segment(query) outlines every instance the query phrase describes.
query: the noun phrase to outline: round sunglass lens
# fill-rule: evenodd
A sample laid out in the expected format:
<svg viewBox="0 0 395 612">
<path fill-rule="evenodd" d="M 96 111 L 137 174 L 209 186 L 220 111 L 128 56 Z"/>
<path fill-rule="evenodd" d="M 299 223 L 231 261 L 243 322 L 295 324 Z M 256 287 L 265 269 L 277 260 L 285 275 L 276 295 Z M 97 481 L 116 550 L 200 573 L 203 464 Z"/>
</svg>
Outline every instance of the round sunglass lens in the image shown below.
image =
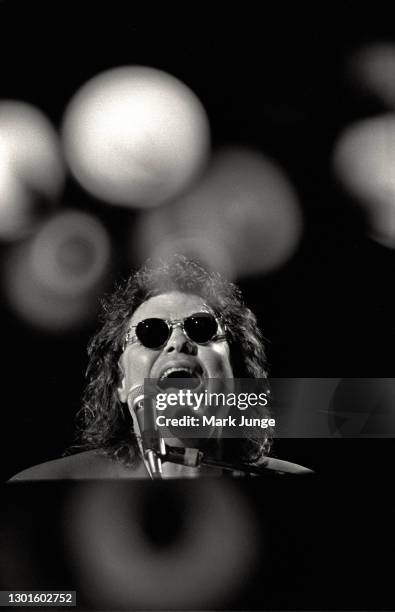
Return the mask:
<svg viewBox="0 0 395 612">
<path fill-rule="evenodd" d="M 214 317 L 208 313 L 199 313 L 201 314 L 192 315 L 185 320 L 184 325 L 185 330 L 190 339 L 198 343 L 205 343 L 210 341 L 217 333 L 217 323 Z"/>
<path fill-rule="evenodd" d="M 153 349 L 159 348 L 165 344 L 169 336 L 169 329 L 167 323 L 161 319 L 156 318 L 152 318 L 141 321 L 136 327 L 136 335 L 139 340 L 145 347 Z"/>
</svg>

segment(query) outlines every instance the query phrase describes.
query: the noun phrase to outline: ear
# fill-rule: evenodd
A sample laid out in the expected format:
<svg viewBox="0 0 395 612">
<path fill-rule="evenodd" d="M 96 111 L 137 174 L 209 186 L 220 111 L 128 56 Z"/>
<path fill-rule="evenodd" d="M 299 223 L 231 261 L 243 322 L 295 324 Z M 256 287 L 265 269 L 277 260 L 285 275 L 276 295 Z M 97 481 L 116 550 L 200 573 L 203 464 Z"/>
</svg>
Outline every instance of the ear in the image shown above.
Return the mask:
<svg viewBox="0 0 395 612">
<path fill-rule="evenodd" d="M 127 398 L 126 379 L 124 373 L 124 371 L 120 362 L 118 362 L 118 366 L 120 370 L 120 383 L 117 389 L 118 396 L 121 402 L 126 404 L 127 402 Z"/>
</svg>

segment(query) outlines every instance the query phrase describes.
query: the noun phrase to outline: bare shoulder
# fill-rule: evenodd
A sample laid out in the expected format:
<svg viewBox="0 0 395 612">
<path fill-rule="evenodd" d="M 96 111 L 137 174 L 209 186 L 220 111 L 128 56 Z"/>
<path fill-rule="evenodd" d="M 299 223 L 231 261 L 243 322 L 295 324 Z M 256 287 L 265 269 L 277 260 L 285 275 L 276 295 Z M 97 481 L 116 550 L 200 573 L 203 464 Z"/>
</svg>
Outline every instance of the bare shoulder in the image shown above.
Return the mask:
<svg viewBox="0 0 395 612">
<path fill-rule="evenodd" d="M 140 464 L 133 468 L 127 467 L 107 457 L 99 451 L 92 450 L 83 452 L 73 455 L 39 464 L 24 470 L 12 477 L 9 482 L 44 480 L 77 480 L 98 479 L 145 478 L 147 477 L 144 467 Z"/>
</svg>

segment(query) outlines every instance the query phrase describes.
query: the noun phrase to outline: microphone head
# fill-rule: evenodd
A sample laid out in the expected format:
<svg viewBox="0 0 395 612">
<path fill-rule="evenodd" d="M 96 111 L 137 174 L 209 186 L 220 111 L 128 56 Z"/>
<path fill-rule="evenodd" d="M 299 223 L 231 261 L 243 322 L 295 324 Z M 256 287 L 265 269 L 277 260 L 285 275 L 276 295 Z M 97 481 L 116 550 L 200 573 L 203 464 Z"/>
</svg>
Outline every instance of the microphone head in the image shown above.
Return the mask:
<svg viewBox="0 0 395 612">
<path fill-rule="evenodd" d="M 141 441 L 141 451 L 144 457 L 148 460 L 150 467 L 150 471 L 154 478 L 161 477 L 161 464 L 160 455 L 165 455 L 165 444 L 156 426 L 155 419 L 155 406 L 149 395 L 145 390 L 143 385 L 135 385 L 129 390 L 127 398 L 130 411 L 134 412 L 137 428 Z"/>
<path fill-rule="evenodd" d="M 137 408 L 139 403 L 143 400 L 146 395 L 144 392 L 144 385 L 134 385 L 129 391 L 127 397 L 128 403 L 130 403 L 133 408 Z"/>
<path fill-rule="evenodd" d="M 129 409 L 136 417 L 140 431 L 145 433 L 155 431 L 156 431 L 155 420 L 155 408 L 150 396 L 143 385 L 134 385 L 129 391 L 127 396 Z"/>
</svg>

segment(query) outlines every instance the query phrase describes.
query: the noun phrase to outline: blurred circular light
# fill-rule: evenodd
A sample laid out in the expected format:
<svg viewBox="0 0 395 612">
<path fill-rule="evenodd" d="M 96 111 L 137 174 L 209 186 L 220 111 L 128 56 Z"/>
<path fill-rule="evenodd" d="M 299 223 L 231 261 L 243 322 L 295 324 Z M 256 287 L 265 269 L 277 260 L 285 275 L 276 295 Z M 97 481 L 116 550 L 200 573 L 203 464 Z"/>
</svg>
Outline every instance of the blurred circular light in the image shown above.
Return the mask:
<svg viewBox="0 0 395 612">
<path fill-rule="evenodd" d="M 111 70 L 100 74 L 89 81 L 77 92 L 66 110 L 63 125 L 63 140 L 65 153 L 73 174 L 85 189 L 97 197 L 109 203 L 134 207 L 148 207 L 160 204 L 182 192 L 197 176 L 206 162 L 209 150 L 209 127 L 206 114 L 200 102 L 188 87 L 171 75 L 156 69 L 138 66 L 128 66 Z"/>
<path fill-rule="evenodd" d="M 48 221 L 33 240 L 31 246 L 31 269 L 41 284 L 56 292 L 70 296 L 84 294 L 98 283 L 107 267 L 110 256 L 110 241 L 106 230 L 96 217 L 86 213 L 74 211 L 68 211 L 60 213 Z"/>
<path fill-rule="evenodd" d="M 96 218 L 83 212 L 65 211 L 51 218 L 34 237 L 25 243 L 17 246 L 12 250 L 5 266 L 5 290 L 12 305 L 19 315 L 32 324 L 51 330 L 67 329 L 81 323 L 94 314 L 98 293 L 101 289 L 110 265 L 110 241 L 105 229 Z"/>
<path fill-rule="evenodd" d="M 357 78 L 370 92 L 375 94 L 385 103 L 391 107 L 395 106 L 395 44 L 392 42 L 380 42 L 363 47 L 353 55 L 349 64 L 351 71 Z"/>
<path fill-rule="evenodd" d="M 198 186 L 185 197 L 162 208 L 146 213 L 133 235 L 133 244 L 137 246 L 141 259 L 151 256 L 167 255 L 178 251 L 188 256 L 195 253 L 202 262 L 230 277 L 240 277 L 266 273 L 280 267 L 293 255 L 301 237 L 302 227 L 302 215 L 295 192 L 281 169 L 261 154 L 244 149 L 233 148 L 224 150 L 216 155 L 208 172 Z"/>
<path fill-rule="evenodd" d="M 47 207 L 59 194 L 63 186 L 64 178 L 64 169 L 58 140 L 55 130 L 47 119 L 39 110 L 25 103 L 14 101 L 0 101 L 0 239 L 9 240 L 18 238 L 29 232 L 36 223 L 41 212 L 40 205 L 44 201 Z"/>
<path fill-rule="evenodd" d="M 218 240 L 218 236 L 214 234 L 210 235 L 206 231 L 205 236 L 198 232 L 191 231 L 180 235 L 176 234 L 162 235 L 158 245 L 153 244 L 152 250 L 148 253 L 153 261 L 169 261 L 175 253 L 182 254 L 188 258 L 199 262 L 205 267 L 210 270 L 216 271 L 229 279 L 235 277 L 235 271 L 226 243 Z M 160 233 L 159 227 L 157 232 Z"/>
<path fill-rule="evenodd" d="M 338 177 L 349 191 L 362 204 L 365 209 L 371 237 L 385 246 L 395 248 L 395 115 L 389 114 L 382 116 L 368 119 L 355 123 L 344 130 L 335 147 L 334 154 L 334 171 Z"/>
<path fill-rule="evenodd" d="M 248 503 L 234 486 L 223 481 L 207 482 L 192 494 L 184 489 L 177 491 L 178 505 L 183 504 L 185 523 L 165 546 L 156 546 L 144 529 L 140 512 L 143 499 L 149 491 L 136 486 L 130 489 L 130 494 L 123 488 L 90 487 L 74 498 L 67 521 L 71 554 L 76 575 L 89 602 L 102 608 L 143 609 L 203 609 L 221 604 L 240 588 L 254 566 L 260 546 L 260 530 Z M 164 519 L 158 507 L 157 512 L 163 530 L 171 532 L 171 518 Z M 171 489 L 166 493 L 170 496 L 175 492 Z"/>
</svg>

